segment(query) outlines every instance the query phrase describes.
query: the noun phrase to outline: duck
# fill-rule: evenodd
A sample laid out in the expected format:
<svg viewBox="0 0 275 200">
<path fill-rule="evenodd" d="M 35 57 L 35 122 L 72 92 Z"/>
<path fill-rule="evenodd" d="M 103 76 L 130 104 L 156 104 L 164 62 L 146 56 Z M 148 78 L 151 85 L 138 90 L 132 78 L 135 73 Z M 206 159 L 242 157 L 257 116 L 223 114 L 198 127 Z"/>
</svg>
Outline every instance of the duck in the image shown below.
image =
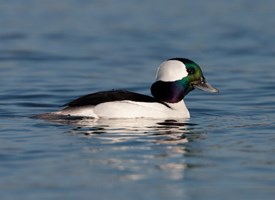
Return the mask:
<svg viewBox="0 0 275 200">
<path fill-rule="evenodd" d="M 211 93 L 218 93 L 218 90 L 207 82 L 199 65 L 190 59 L 184 58 L 171 58 L 161 63 L 158 68 L 155 81 L 151 86 L 151 96 L 126 90 L 114 90 L 96 92 L 82 96 L 64 105 L 62 109 L 52 113 L 56 115 L 86 117 L 98 119 L 127 118 L 143 118 L 166 119 L 190 118 L 190 113 L 184 102 L 184 98 L 187 94 L 195 89 L 199 89 Z"/>
</svg>

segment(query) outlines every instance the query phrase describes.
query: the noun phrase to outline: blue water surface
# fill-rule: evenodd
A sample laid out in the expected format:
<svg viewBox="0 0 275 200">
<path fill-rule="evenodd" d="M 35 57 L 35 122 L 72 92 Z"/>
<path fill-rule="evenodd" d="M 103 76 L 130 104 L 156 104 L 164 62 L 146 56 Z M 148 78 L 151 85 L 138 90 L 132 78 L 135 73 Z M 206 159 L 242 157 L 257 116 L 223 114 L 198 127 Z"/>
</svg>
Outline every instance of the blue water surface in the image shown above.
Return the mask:
<svg viewBox="0 0 275 200">
<path fill-rule="evenodd" d="M 0 1 L 0 122 L 0 199 L 118 199 L 122 200 L 139 199 L 185 199 L 189 200 L 204 199 L 228 199 L 271 200 L 275 198 L 275 103 L 275 39 L 275 5 L 274 1 L 236 0 L 184 1 L 180 0 L 160 1 L 154 0 L 148 1 L 68 0 L 25 1 Z M 97 91 L 117 88 L 126 89 L 145 94 L 150 94 L 150 86 L 154 80 L 157 67 L 162 61 L 174 57 L 187 57 L 200 64 L 208 81 L 220 90 L 220 94 L 208 94 L 201 91 L 191 92 L 186 98 L 186 103 L 191 113 L 190 120 L 167 121 L 159 120 L 100 120 L 96 122 L 91 120 L 62 120 L 58 122 L 37 119 L 32 117 L 37 114 L 58 110 L 60 106 L 81 95 Z"/>
</svg>

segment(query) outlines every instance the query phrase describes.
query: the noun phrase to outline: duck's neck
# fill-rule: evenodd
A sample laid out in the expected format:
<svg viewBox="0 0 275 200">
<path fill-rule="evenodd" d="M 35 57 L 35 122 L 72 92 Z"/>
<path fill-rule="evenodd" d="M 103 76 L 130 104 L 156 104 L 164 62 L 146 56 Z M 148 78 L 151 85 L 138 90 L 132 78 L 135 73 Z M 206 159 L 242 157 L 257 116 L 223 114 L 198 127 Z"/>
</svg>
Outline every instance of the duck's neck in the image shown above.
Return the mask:
<svg viewBox="0 0 275 200">
<path fill-rule="evenodd" d="M 185 95 L 186 95 L 193 89 L 187 86 L 189 85 L 185 82 L 186 81 L 181 80 L 170 82 L 163 81 L 159 80 L 152 84 L 151 88 L 151 92 L 154 97 L 160 101 L 166 102 L 169 103 L 175 103 L 179 102 L 184 99 Z"/>
</svg>

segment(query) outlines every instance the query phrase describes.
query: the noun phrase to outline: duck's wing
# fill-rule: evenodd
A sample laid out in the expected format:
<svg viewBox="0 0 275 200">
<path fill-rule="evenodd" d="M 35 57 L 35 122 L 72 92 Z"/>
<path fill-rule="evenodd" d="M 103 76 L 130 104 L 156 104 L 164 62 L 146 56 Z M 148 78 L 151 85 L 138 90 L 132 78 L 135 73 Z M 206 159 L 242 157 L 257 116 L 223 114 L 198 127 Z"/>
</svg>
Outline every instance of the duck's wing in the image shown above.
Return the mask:
<svg viewBox="0 0 275 200">
<path fill-rule="evenodd" d="M 156 102 L 161 103 L 169 107 L 169 106 L 162 102 L 160 102 L 153 97 L 128 91 L 126 90 L 113 90 L 109 91 L 105 91 L 89 94 L 78 98 L 64 105 L 64 106 L 71 107 L 94 105 L 94 106 L 101 103 L 116 101 L 120 101 L 127 100 L 131 101 L 148 102 Z"/>
</svg>

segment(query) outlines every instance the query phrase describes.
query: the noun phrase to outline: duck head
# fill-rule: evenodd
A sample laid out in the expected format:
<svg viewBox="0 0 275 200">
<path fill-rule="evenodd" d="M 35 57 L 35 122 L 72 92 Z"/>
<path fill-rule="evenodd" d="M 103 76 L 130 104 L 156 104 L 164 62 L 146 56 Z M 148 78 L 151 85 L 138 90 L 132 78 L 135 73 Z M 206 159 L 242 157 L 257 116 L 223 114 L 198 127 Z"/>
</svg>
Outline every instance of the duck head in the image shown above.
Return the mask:
<svg viewBox="0 0 275 200">
<path fill-rule="evenodd" d="M 216 93 L 219 91 L 209 84 L 206 80 L 199 65 L 192 61 L 188 59 L 184 58 L 172 58 L 160 64 L 158 69 L 156 78 L 156 82 L 152 84 L 151 88 L 151 92 L 154 97 L 160 101 L 171 103 L 176 103 L 180 101 L 191 91 L 196 88 L 207 92 Z"/>
</svg>

